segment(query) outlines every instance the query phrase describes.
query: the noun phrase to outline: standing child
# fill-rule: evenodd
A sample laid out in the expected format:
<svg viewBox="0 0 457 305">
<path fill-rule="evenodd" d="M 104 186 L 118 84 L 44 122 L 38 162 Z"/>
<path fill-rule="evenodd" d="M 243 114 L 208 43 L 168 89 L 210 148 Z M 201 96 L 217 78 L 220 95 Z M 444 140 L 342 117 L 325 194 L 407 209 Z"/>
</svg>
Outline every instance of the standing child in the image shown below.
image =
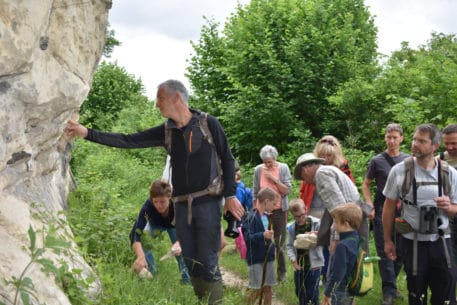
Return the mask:
<svg viewBox="0 0 457 305">
<path fill-rule="evenodd" d="M 271 214 L 277 200 L 277 193 L 272 189 L 267 187 L 259 191 L 256 198 L 257 204 L 255 209 L 250 211 L 243 222 L 242 229 L 247 249 L 247 256 L 246 261 L 248 265 L 249 280 L 248 287 L 248 304 L 254 304 L 258 297 L 263 297 L 264 300 L 263 305 L 271 305 L 272 299 L 272 291 L 271 286 L 276 284 L 274 267 L 275 249 L 272 240 L 274 232 L 270 228 L 269 220 L 265 214 Z"/>
<path fill-rule="evenodd" d="M 354 203 L 340 204 L 331 211 L 334 222 L 334 227 L 339 236 L 339 241 L 336 246 L 334 255 L 332 257 L 331 267 L 324 292 L 324 298 L 321 305 L 349 305 L 353 303 L 354 296 L 349 293 L 347 289 L 350 274 L 356 266 L 358 253 L 359 235 L 357 231 L 361 224 L 362 220 L 362 211 L 358 205 Z"/>
<path fill-rule="evenodd" d="M 319 305 L 319 281 L 321 269 L 325 262 L 322 245 L 316 247 L 317 233 L 320 223 L 320 219 L 312 216 L 307 216 L 307 211 L 304 203 L 302 199 L 291 200 L 289 209 L 295 221 L 287 225 L 287 229 L 289 237 L 286 247 L 288 256 L 292 263 L 294 268 L 294 273 L 295 293 L 299 300 L 299 305 Z"/>
</svg>

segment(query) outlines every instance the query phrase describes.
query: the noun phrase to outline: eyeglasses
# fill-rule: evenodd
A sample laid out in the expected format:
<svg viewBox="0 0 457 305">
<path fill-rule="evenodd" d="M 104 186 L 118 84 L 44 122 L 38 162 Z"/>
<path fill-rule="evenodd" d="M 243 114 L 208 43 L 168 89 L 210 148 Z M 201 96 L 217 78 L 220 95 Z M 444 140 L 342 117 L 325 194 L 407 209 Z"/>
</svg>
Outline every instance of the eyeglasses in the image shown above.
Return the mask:
<svg viewBox="0 0 457 305">
<path fill-rule="evenodd" d="M 318 141 L 320 142 L 318 143 L 326 143 L 332 146 L 336 146 L 336 143 L 331 139 L 322 139 Z"/>
<path fill-rule="evenodd" d="M 296 215 L 293 216 L 295 220 L 298 220 L 302 217 L 306 215 L 306 213 L 302 213 L 304 214 Z"/>
</svg>

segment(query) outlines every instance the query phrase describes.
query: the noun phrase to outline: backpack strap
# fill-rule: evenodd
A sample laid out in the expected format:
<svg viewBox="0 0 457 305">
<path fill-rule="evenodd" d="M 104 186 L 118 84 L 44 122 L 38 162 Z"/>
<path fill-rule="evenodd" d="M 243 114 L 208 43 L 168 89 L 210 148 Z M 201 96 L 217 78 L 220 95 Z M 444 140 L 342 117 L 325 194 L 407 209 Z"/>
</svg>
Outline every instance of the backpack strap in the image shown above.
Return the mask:
<svg viewBox="0 0 457 305">
<path fill-rule="evenodd" d="M 384 151 L 382 154 L 382 155 L 390 165 L 392 167 L 397 164 L 395 162 L 393 159 L 390 155 L 386 154 L 388 153 Z"/>
<path fill-rule="evenodd" d="M 192 203 L 194 199 L 200 197 L 208 195 L 219 195 L 223 192 L 222 169 L 220 157 L 217 151 L 212 134 L 208 126 L 207 113 L 201 112 L 198 119 L 199 128 L 202 134 L 204 140 L 206 140 L 213 148 L 216 160 L 216 169 L 217 173 L 216 178 L 211 181 L 207 188 L 196 192 L 180 195 L 171 198 L 174 203 L 181 202 L 187 202 L 188 206 L 188 224 L 191 224 L 192 216 Z M 168 151 L 171 152 L 171 134 L 172 136 L 171 128 L 167 128 L 165 125 L 165 146 Z"/>
<path fill-rule="evenodd" d="M 439 155 L 439 159 L 441 160 L 445 160 L 445 155 L 444 151 L 441 151 Z"/>
<path fill-rule="evenodd" d="M 408 157 L 404 161 L 403 160 L 405 169 L 404 178 L 401 190 L 401 196 L 400 198 L 402 202 L 405 198 L 405 197 L 408 193 L 415 176 L 414 160 L 413 157 Z"/>
<path fill-rule="evenodd" d="M 439 179 L 441 180 L 441 184 L 444 195 L 445 195 L 449 196 L 451 188 L 449 176 L 449 165 L 446 161 L 439 159 L 437 159 L 440 173 L 439 174 Z"/>
<path fill-rule="evenodd" d="M 222 194 L 224 187 L 222 178 L 223 174 L 222 168 L 221 161 L 219 154 L 217 151 L 213 136 L 209 128 L 208 123 L 208 114 L 202 111 L 198 118 L 199 120 L 199 126 L 203 136 L 203 139 L 207 141 L 213 148 L 215 156 L 216 174 L 216 178 L 211 181 L 209 187 L 208 185 L 209 194 L 213 194 L 218 195 Z"/>
</svg>

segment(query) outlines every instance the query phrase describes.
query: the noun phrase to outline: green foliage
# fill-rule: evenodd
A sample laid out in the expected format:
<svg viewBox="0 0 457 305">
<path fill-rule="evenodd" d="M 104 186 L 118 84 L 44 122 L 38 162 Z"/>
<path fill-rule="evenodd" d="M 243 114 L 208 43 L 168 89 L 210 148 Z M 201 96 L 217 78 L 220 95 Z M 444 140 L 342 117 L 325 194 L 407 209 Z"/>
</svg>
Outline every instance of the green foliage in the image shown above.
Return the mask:
<svg viewBox="0 0 457 305">
<path fill-rule="evenodd" d="M 110 58 L 113 51 L 114 47 L 122 45 L 121 44 L 121 42 L 115 38 L 115 32 L 114 30 L 109 28 L 109 25 L 107 26 L 105 37 L 105 44 L 103 50 L 103 56 Z"/>
<path fill-rule="evenodd" d="M 62 259 L 59 267 L 55 262 L 50 259 L 42 257 L 47 253 L 45 252 L 49 250 L 60 256 L 63 250 L 64 251 L 70 248 L 71 244 L 63 236 L 59 235 L 57 228 L 50 225 L 47 230 L 41 232 L 44 236 L 44 242 L 42 247 L 37 247 L 37 232 L 29 225 L 28 234 L 30 242 L 28 249 L 30 256 L 30 260 L 22 271 L 19 277 L 14 276 L 9 280 L 5 280 L 6 285 L 12 285 L 15 289 L 15 293 L 13 305 L 20 304 L 20 300 L 24 305 L 35 304 L 34 300 L 38 301 L 38 293 L 35 289 L 33 281 L 27 274 L 32 271 L 29 269 L 35 264 L 41 265 L 41 272 L 53 275 L 57 284 L 59 284 L 70 300 L 74 304 L 87 304 L 88 300 L 82 292 L 81 288 L 87 288 L 92 279 L 83 279 L 79 270 L 71 270 L 67 263 Z M 50 215 L 47 214 L 48 220 Z"/>
<path fill-rule="evenodd" d="M 144 87 L 140 79 L 136 79 L 131 75 L 126 72 L 124 68 L 120 67 L 115 63 L 110 63 L 102 62 L 98 68 L 94 76 L 92 85 L 88 97 L 81 107 L 81 115 L 80 122 L 89 127 L 102 130 L 109 130 L 116 122 L 121 110 L 130 106 L 136 106 L 140 109 L 144 108 L 148 103 L 147 97 L 143 95 L 144 91 Z"/>
<path fill-rule="evenodd" d="M 382 73 L 372 80 L 353 79 L 340 88 L 339 92 L 329 100 L 336 107 L 341 128 L 346 124 L 349 132 L 345 137 L 354 140 L 351 146 L 359 149 L 379 151 L 384 148 L 382 137 L 386 125 L 391 122 L 396 122 L 401 124 L 404 130 L 406 143 L 409 140 L 415 127 L 422 123 L 433 123 L 441 127 L 456 121 L 457 105 L 455 101 L 457 97 L 455 86 L 457 79 L 457 40 L 455 35 L 447 35 L 434 33 L 426 45 L 422 46 L 417 50 L 411 49 L 406 42 L 399 51 L 394 52 L 383 68 Z"/>
<path fill-rule="evenodd" d="M 194 89 L 194 104 L 203 110 L 213 113 L 220 118 L 226 130 L 234 152 L 242 163 L 253 162 L 260 147 L 268 143 L 277 147 L 280 152 L 285 152 L 291 143 L 302 140 L 295 131 L 299 130 L 317 137 L 329 130 L 335 131 L 334 111 L 326 99 L 336 92 L 340 85 L 357 76 L 368 78 L 374 75 L 375 41 L 376 31 L 370 16 L 362 1 L 342 0 L 338 1 L 320 0 L 307 1 L 287 0 L 256 0 L 244 7 L 240 6 L 227 22 L 222 33 L 218 33 L 218 25 L 210 20 L 202 29 L 200 41 L 193 44 L 196 55 L 191 58 L 188 76 Z M 336 129 L 336 136 L 342 135 L 344 130 Z M 294 151 L 295 156 L 302 151 Z"/>
</svg>

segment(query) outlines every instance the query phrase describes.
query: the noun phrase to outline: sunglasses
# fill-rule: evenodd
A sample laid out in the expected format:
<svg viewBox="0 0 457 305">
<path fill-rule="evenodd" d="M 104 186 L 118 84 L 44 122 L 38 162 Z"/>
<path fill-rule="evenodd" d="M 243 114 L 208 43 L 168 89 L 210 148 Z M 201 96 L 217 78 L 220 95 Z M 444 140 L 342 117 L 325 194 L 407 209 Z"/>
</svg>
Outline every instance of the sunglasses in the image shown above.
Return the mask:
<svg viewBox="0 0 457 305">
<path fill-rule="evenodd" d="M 336 143 L 331 139 L 322 139 L 318 141 L 320 142 L 318 143 L 326 143 L 332 146 L 336 146 Z"/>
</svg>

